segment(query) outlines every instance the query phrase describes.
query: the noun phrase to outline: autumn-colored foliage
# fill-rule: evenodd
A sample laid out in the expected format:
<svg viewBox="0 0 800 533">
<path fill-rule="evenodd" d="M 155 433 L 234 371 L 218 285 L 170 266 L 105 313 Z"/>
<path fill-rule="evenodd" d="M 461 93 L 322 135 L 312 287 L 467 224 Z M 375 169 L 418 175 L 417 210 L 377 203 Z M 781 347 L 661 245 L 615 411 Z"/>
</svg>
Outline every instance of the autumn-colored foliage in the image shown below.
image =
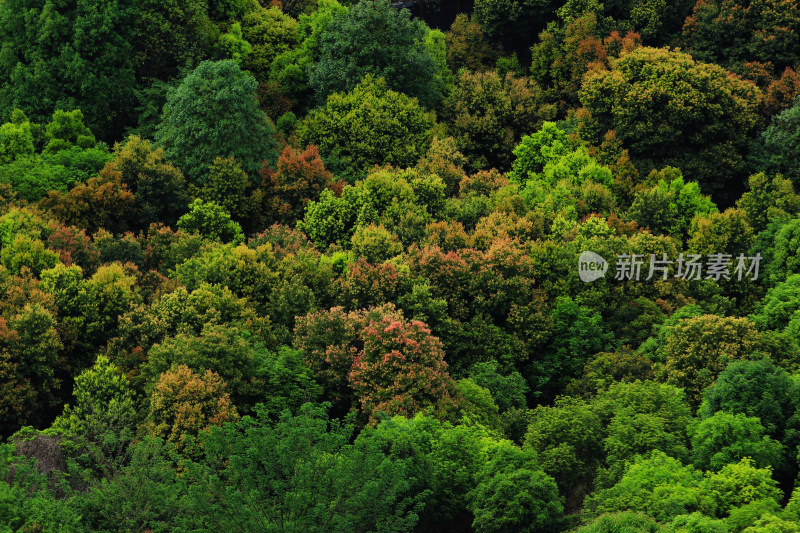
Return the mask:
<svg viewBox="0 0 800 533">
<path fill-rule="evenodd" d="M 189 452 L 193 448 L 187 444 L 187 437 L 195 437 L 202 431 L 213 425 L 220 425 L 238 418 L 237 410 L 232 404 L 224 382 L 217 374 L 209 370 L 202 373 L 195 373 L 185 365 L 178 365 L 161 375 L 154 387 L 150 401 L 149 420 L 151 434 L 162 437 L 176 444 L 180 449 L 187 448 Z"/>
</svg>

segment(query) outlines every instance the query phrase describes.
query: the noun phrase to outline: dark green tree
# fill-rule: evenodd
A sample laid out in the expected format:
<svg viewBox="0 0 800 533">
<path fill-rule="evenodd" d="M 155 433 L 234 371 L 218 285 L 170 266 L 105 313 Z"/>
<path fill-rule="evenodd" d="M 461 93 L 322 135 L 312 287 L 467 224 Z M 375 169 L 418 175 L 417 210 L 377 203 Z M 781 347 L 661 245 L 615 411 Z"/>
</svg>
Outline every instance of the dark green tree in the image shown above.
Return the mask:
<svg viewBox="0 0 800 533">
<path fill-rule="evenodd" d="M 234 157 L 248 175 L 256 175 L 265 159 L 274 165 L 277 159 L 277 146 L 274 136 L 274 126 L 259 108 L 255 94 L 257 82 L 230 59 L 216 62 L 207 61 L 202 63 L 184 79 L 178 87 L 170 92 L 164 110 L 163 119 L 156 132 L 156 140 L 164 148 L 166 158 L 181 168 L 191 183 L 199 186 L 205 183 L 211 165 L 216 157 Z"/>
<path fill-rule="evenodd" d="M 318 102 L 322 103 L 331 93 L 351 91 L 367 74 L 385 78 L 388 88 L 417 98 L 426 106 L 432 106 L 441 95 L 441 88 L 435 84 L 437 69 L 436 60 L 423 44 L 428 29 L 419 19 L 412 19 L 408 10 L 398 10 L 391 6 L 388 0 L 362 0 L 347 11 L 336 14 L 321 39 L 320 60 L 310 68 L 310 85 L 314 89 Z"/>
<path fill-rule="evenodd" d="M 57 109 L 71 110 L 80 108 L 86 115 L 88 124 L 102 139 L 109 141 L 119 138 L 127 125 L 132 124 L 135 80 L 132 58 L 132 34 L 136 12 L 136 3 L 131 0 L 118 0 L 100 3 L 89 0 L 72 0 L 56 2 L 45 0 L 13 0 L 0 4 L 0 37 L 3 51 L 0 55 L 0 79 L 6 80 L 0 87 L 0 116 L 7 116 L 13 108 L 21 108 L 35 121 L 42 122 Z"/>
</svg>

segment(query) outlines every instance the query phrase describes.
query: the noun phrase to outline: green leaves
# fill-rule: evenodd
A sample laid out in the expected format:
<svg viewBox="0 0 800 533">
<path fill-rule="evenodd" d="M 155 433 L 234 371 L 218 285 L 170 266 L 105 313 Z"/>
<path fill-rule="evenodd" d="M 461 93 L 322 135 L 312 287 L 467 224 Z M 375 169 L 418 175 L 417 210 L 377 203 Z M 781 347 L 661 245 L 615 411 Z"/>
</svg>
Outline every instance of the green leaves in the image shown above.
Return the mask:
<svg viewBox="0 0 800 533">
<path fill-rule="evenodd" d="M 743 178 L 743 156 L 747 138 L 758 126 L 757 108 L 761 93 L 753 84 L 731 76 L 719 66 L 696 62 L 683 52 L 643 47 L 623 55 L 612 63 L 611 69 L 591 71 L 585 79 L 580 93 L 581 101 L 589 113 L 581 116 L 582 137 L 599 144 L 607 130 L 615 130 L 617 136 L 630 151 L 631 158 L 640 170 L 648 171 L 666 165 L 679 167 L 685 175 L 697 179 L 705 193 L 721 194 L 728 184 Z"/>
<path fill-rule="evenodd" d="M 318 146 L 328 166 L 349 176 L 358 177 L 373 166 L 388 164 L 402 168 L 415 164 L 427 151 L 432 139 L 433 118 L 420 107 L 416 100 L 391 89 L 388 81 L 368 74 L 349 92 L 330 94 L 324 107 L 309 114 L 299 126 L 297 134 L 301 144 L 313 144 Z"/>
<path fill-rule="evenodd" d="M 368 1 L 362 0 L 347 11 L 336 15 L 320 38 L 320 60 L 309 68 L 310 85 L 314 90 L 318 101 L 323 102 L 331 93 L 351 91 L 367 75 L 385 79 L 388 88 L 418 99 L 425 106 L 432 107 L 440 97 L 441 87 L 436 85 L 437 61 L 429 48 L 425 46 L 426 28 L 423 23 L 410 17 L 410 11 L 394 9 L 387 0 Z"/>
<path fill-rule="evenodd" d="M 179 228 L 189 232 L 196 232 L 211 239 L 235 243 L 244 241 L 244 235 L 239 224 L 231 220 L 229 215 L 223 207 L 211 201 L 205 202 L 200 199 L 195 199 L 189 206 L 189 212 L 179 219 L 177 224 Z"/>
<path fill-rule="evenodd" d="M 277 146 L 274 137 L 274 127 L 259 108 L 255 97 L 256 81 L 231 60 L 214 62 L 204 61 L 182 81 L 180 85 L 169 93 L 164 109 L 162 121 L 156 132 L 156 140 L 164 148 L 166 158 L 181 168 L 191 183 L 199 186 L 205 183 L 211 165 L 216 157 L 234 157 L 248 175 L 254 175 L 259 171 L 262 161 L 276 162 L 277 156 Z"/>
</svg>

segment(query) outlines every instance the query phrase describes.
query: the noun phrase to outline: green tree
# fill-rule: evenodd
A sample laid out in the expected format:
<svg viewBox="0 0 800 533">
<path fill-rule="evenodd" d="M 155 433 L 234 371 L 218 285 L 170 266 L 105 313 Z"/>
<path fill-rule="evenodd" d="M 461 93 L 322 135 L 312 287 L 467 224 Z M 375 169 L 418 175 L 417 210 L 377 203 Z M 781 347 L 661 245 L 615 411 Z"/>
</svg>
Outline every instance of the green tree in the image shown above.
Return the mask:
<svg viewBox="0 0 800 533">
<path fill-rule="evenodd" d="M 788 219 L 800 212 L 800 198 L 795 192 L 791 181 L 777 176 L 770 181 L 764 173 L 751 175 L 748 181 L 749 191 L 744 193 L 741 198 L 737 200 L 736 207 L 744 210 L 746 214 L 748 223 L 756 233 L 766 230 L 770 222 L 782 219 Z"/>
<path fill-rule="evenodd" d="M 757 359 L 731 362 L 717 378 L 713 385 L 704 391 L 703 400 L 700 413 L 703 418 L 711 417 L 715 412 L 724 412 L 758 418 L 768 435 L 779 440 L 784 438 L 787 423 L 796 410 L 796 386 L 788 373 L 783 369 L 777 366 L 767 357 Z"/>
<path fill-rule="evenodd" d="M 546 473 L 555 479 L 562 494 L 568 497 L 568 503 L 578 500 L 590 490 L 595 473 L 603 458 L 602 440 L 604 431 L 600 419 L 588 403 L 584 401 L 567 397 L 559 397 L 553 407 L 539 406 L 533 410 L 525 438 L 525 446 L 529 447 L 537 453 L 539 462 Z"/>
<path fill-rule="evenodd" d="M 58 109 L 72 110 L 79 109 L 86 113 L 90 127 L 106 142 L 120 137 L 126 126 L 132 124 L 135 83 L 131 44 L 136 10 L 135 2 L 124 0 L 98 5 L 88 0 L 73 0 L 55 3 L 42 0 L 14 0 L 0 5 L 0 31 L 3 53 L 0 62 L 0 77 L 7 81 L 0 89 L 0 116 L 8 116 L 12 109 L 21 108 L 36 121 L 42 121 Z"/>
<path fill-rule="evenodd" d="M 522 136 L 538 129 L 541 119 L 552 119 L 551 110 L 543 106 L 541 90 L 530 78 L 517 78 L 510 72 L 502 78 L 494 71 L 473 73 L 461 71 L 452 91 L 443 103 L 442 116 L 450 134 L 455 138 L 458 150 L 466 156 L 468 171 L 495 168 L 505 171 L 510 169 L 512 151 L 519 142 Z"/>
<path fill-rule="evenodd" d="M 692 464 L 697 468 L 716 471 L 728 464 L 737 462 L 745 457 L 751 457 L 758 468 L 769 466 L 776 470 L 782 465 L 783 448 L 780 443 L 764 435 L 765 431 L 759 419 L 741 414 L 730 414 L 719 410 L 712 416 L 703 420 L 689 430 L 692 446 Z"/>
<path fill-rule="evenodd" d="M 561 129 L 553 122 L 545 121 L 539 130 L 532 134 L 523 136 L 520 143 L 513 149 L 514 160 L 509 178 L 523 186 L 534 175 L 541 173 L 549 162 L 559 159 L 571 151 L 573 143 L 569 139 L 567 133 Z"/>
<path fill-rule="evenodd" d="M 299 126 L 297 134 L 301 145 L 312 144 L 318 146 L 327 166 L 335 171 L 341 169 L 346 174 L 358 176 L 375 165 L 388 164 L 399 167 L 413 166 L 427 151 L 432 139 L 433 118 L 420 107 L 415 99 L 393 90 L 384 79 L 368 74 L 347 93 L 336 93 L 328 96 L 325 106 L 309 114 Z"/>
<path fill-rule="evenodd" d="M 526 376 L 535 397 L 552 398 L 565 387 L 568 382 L 578 376 L 589 357 L 608 348 L 614 337 L 603 329 L 601 315 L 581 305 L 568 297 L 559 297 L 553 303 L 551 314 L 552 326 L 549 340 L 539 356 L 526 367 Z"/>
<path fill-rule="evenodd" d="M 34 151 L 33 136 L 30 122 L 21 110 L 16 109 L 12 113 L 11 121 L 0 126 L 0 164 L 7 164 L 19 158 L 33 155 Z"/>
<path fill-rule="evenodd" d="M 800 324 L 800 306 L 797 295 L 800 290 L 800 275 L 792 274 L 784 281 L 770 288 L 759 303 L 756 310 L 750 317 L 759 330 L 763 331 L 772 330 L 780 331 L 785 330 L 792 322 Z"/>
<path fill-rule="evenodd" d="M 428 29 L 420 20 L 412 19 L 408 10 L 393 8 L 387 0 L 370 1 L 362 0 L 346 11 L 337 13 L 320 38 L 320 59 L 309 69 L 310 83 L 320 104 L 332 93 L 348 92 L 358 85 L 366 75 L 385 79 L 388 88 L 419 99 L 422 104 L 431 107 L 440 96 L 441 88 L 436 86 L 436 60 L 425 46 L 424 40 Z"/>
<path fill-rule="evenodd" d="M 319 61 L 321 53 L 321 39 L 337 14 L 345 13 L 348 9 L 336 0 L 318 0 L 318 8 L 310 14 L 300 14 L 298 30 L 301 40 L 300 46 L 278 54 L 271 65 L 270 78 L 277 83 L 282 93 L 290 97 L 296 101 L 297 107 L 301 112 L 312 106 L 313 92 L 309 84 L 309 70 Z"/>
<path fill-rule="evenodd" d="M 773 117 L 769 126 L 753 144 L 751 149 L 752 167 L 758 171 L 773 174 L 780 173 L 785 179 L 790 179 L 796 187 L 800 182 L 800 164 L 794 156 L 800 146 L 800 135 L 798 131 L 800 127 L 800 96 L 795 101 L 793 106 Z"/>
<path fill-rule="evenodd" d="M 667 168 L 658 173 L 654 171 L 650 174 L 654 177 L 660 174 L 678 174 L 670 181 L 661 178 L 656 185 L 635 194 L 634 200 L 627 214 L 628 219 L 636 221 L 639 226 L 649 228 L 654 234 L 665 234 L 684 241 L 688 235 L 692 219 L 697 215 L 703 215 L 715 212 L 717 208 L 709 198 L 701 194 L 699 185 L 695 182 L 685 182 L 679 170 Z"/>
<path fill-rule="evenodd" d="M 164 340 L 149 350 L 147 363 L 142 369 L 142 375 L 147 381 L 147 390 L 152 390 L 161 375 L 175 365 L 184 365 L 196 373 L 202 373 L 209 370 L 220 376 L 223 380 L 234 404 L 243 413 L 249 412 L 253 405 L 265 397 L 260 389 L 264 388 L 262 370 L 267 360 L 266 349 L 254 345 L 244 338 L 243 332 L 237 328 L 227 325 L 207 325 L 198 336 L 182 334 Z"/>
<path fill-rule="evenodd" d="M 627 511 L 620 511 L 622 512 L 606 513 L 601 515 L 586 525 L 577 530 L 577 533 L 659 533 L 662 529 L 660 525 L 653 519 L 642 513 Z"/>
<path fill-rule="evenodd" d="M 795 37 L 800 30 L 800 9 L 795 3 L 782 0 L 770 0 L 753 4 L 736 1 L 725 2 L 714 0 L 707 2 L 697 2 L 691 14 L 684 23 L 682 39 L 693 55 L 706 62 L 713 62 L 738 71 L 748 62 L 759 62 L 779 72 L 793 64 L 800 50 Z"/>
<path fill-rule="evenodd" d="M 477 485 L 471 494 L 470 507 L 474 515 L 473 526 L 478 533 L 498 532 L 511 530 L 525 532 L 556 530 L 563 506 L 555 481 L 543 471 L 530 451 L 520 449 L 507 441 L 502 441 L 488 451 L 490 458 L 480 471 Z"/>
<path fill-rule="evenodd" d="M 776 503 L 781 500 L 782 496 L 781 492 L 772 476 L 772 471 L 770 467 L 758 468 L 754 465 L 752 459 L 745 457 L 738 462 L 726 465 L 720 471 L 707 473 L 699 488 L 707 492 L 710 501 L 704 502 L 704 512 L 712 516 L 723 517 L 731 513 L 735 508 L 762 500 L 772 500 Z"/>
<path fill-rule="evenodd" d="M 187 75 L 176 89 L 170 91 L 164 109 L 163 118 L 156 132 L 156 140 L 164 148 L 166 158 L 181 168 L 191 183 L 200 186 L 207 180 L 209 168 L 216 157 L 234 157 L 249 175 L 255 175 L 264 160 L 274 163 L 277 158 L 277 146 L 274 137 L 274 126 L 258 107 L 255 95 L 257 83 L 232 60 L 214 62 L 205 61 Z"/>
<path fill-rule="evenodd" d="M 232 23 L 230 32 L 220 35 L 218 45 L 224 52 L 226 58 L 234 60 L 237 64 L 241 65 L 243 60 L 252 52 L 252 48 L 249 42 L 243 38 L 241 24 L 237 23 Z"/>
<path fill-rule="evenodd" d="M 271 65 L 275 57 L 298 46 L 299 42 L 298 22 L 277 7 L 266 9 L 259 7 L 246 14 L 242 19 L 241 28 L 243 37 L 251 47 L 252 51 L 244 56 L 241 66 L 248 71 L 260 82 L 266 81 L 269 77 Z"/>
<path fill-rule="evenodd" d="M 112 363 L 105 356 L 98 356 L 94 365 L 76 377 L 73 393 L 75 400 L 74 405 L 66 405 L 63 412 L 53 423 L 51 427 L 77 439 L 79 443 L 87 445 L 93 468 L 99 468 L 106 477 L 110 477 L 129 460 L 128 448 L 132 443 L 139 417 L 133 391 L 120 368 Z"/>
<path fill-rule="evenodd" d="M 700 510 L 705 501 L 705 495 L 701 485 L 703 479 L 702 474 L 691 466 L 684 466 L 680 461 L 656 450 L 648 457 L 639 457 L 629 467 L 620 481 L 612 487 L 597 491 L 586 500 L 585 506 L 588 511 L 596 515 L 613 512 L 628 511 L 644 513 L 660 522 L 668 521 L 675 517 Z"/>
<path fill-rule="evenodd" d="M 331 420 L 323 407 L 306 403 L 297 415 L 292 416 L 287 410 L 274 420 L 261 411 L 255 418 L 245 417 L 239 422 L 212 429 L 202 438 L 204 454 L 202 461 L 189 465 L 186 476 L 192 481 L 187 500 L 194 517 L 190 520 L 195 528 L 222 527 L 226 529 L 275 530 L 290 528 L 312 532 L 322 524 L 330 531 L 390 531 L 411 532 L 417 523 L 428 492 L 418 493 L 412 462 L 407 457 L 391 456 L 382 445 L 385 441 L 361 436 L 349 446 L 353 433 L 352 419 Z"/>
<path fill-rule="evenodd" d="M 108 165 L 107 174 L 112 175 L 118 174 L 121 183 L 135 195 L 134 207 L 137 215 L 131 218 L 131 229 L 145 229 L 155 222 L 174 224 L 180 215 L 185 212 L 185 207 L 189 200 L 186 182 L 180 170 L 164 160 L 164 150 L 155 147 L 148 141 L 132 135 L 123 143 L 116 144 L 114 148 L 114 158 Z"/>
<path fill-rule="evenodd" d="M 245 239 L 240 224 L 231 220 L 230 214 L 222 207 L 214 202 L 205 202 L 200 199 L 195 199 L 189 206 L 189 212 L 179 218 L 177 223 L 178 227 L 188 232 L 196 232 L 206 237 L 224 242 L 241 242 Z"/>
<path fill-rule="evenodd" d="M 555 3 L 548 0 L 526 0 L 522 1 L 502 0 L 476 0 L 475 5 L 475 19 L 493 40 L 504 44 L 507 48 L 519 50 L 528 47 L 535 41 L 535 37 L 542 28 L 542 21 L 548 19 L 552 14 L 556 7 Z"/>
<path fill-rule="evenodd" d="M 251 182 L 248 176 L 234 158 L 224 158 L 217 157 L 209 167 L 209 173 L 206 183 L 200 190 L 200 197 L 208 203 L 215 203 L 232 216 L 235 220 L 240 222 L 246 220 L 250 214 L 252 206 L 248 194 Z"/>
<path fill-rule="evenodd" d="M 697 179 L 704 193 L 723 194 L 728 186 L 744 176 L 743 156 L 747 138 L 758 126 L 757 107 L 761 92 L 754 84 L 731 76 L 719 66 L 695 62 L 690 55 L 677 51 L 642 47 L 611 61 L 611 69 L 594 71 L 587 75 L 580 93 L 581 101 L 586 111 L 581 118 L 582 136 L 598 145 L 608 130 L 615 130 L 617 137 L 630 152 L 631 159 L 641 172 L 669 165 L 681 169 L 684 174 Z"/>
<path fill-rule="evenodd" d="M 670 335 L 660 352 L 663 356 L 663 365 L 657 373 L 668 383 L 685 388 L 690 403 L 695 406 L 699 405 L 702 391 L 713 383 L 730 362 L 752 356 L 756 352 L 768 349 L 764 338 L 757 331 L 752 323 L 747 318 L 723 317 L 707 315 L 682 320 L 675 325 L 669 328 Z"/>
</svg>

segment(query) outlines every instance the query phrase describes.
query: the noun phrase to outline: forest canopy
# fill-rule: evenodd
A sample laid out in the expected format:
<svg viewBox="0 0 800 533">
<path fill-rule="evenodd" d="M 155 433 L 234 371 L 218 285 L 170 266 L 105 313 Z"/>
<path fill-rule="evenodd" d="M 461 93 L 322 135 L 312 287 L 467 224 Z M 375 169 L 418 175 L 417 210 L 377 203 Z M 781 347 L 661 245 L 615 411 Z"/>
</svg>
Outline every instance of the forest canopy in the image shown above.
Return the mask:
<svg viewBox="0 0 800 533">
<path fill-rule="evenodd" d="M 800 532 L 800 8 L 794 0 L 477 0 L 473 2 L 361 0 L 0 0 L 0 532 L 403 532 L 742 533 Z"/>
</svg>

